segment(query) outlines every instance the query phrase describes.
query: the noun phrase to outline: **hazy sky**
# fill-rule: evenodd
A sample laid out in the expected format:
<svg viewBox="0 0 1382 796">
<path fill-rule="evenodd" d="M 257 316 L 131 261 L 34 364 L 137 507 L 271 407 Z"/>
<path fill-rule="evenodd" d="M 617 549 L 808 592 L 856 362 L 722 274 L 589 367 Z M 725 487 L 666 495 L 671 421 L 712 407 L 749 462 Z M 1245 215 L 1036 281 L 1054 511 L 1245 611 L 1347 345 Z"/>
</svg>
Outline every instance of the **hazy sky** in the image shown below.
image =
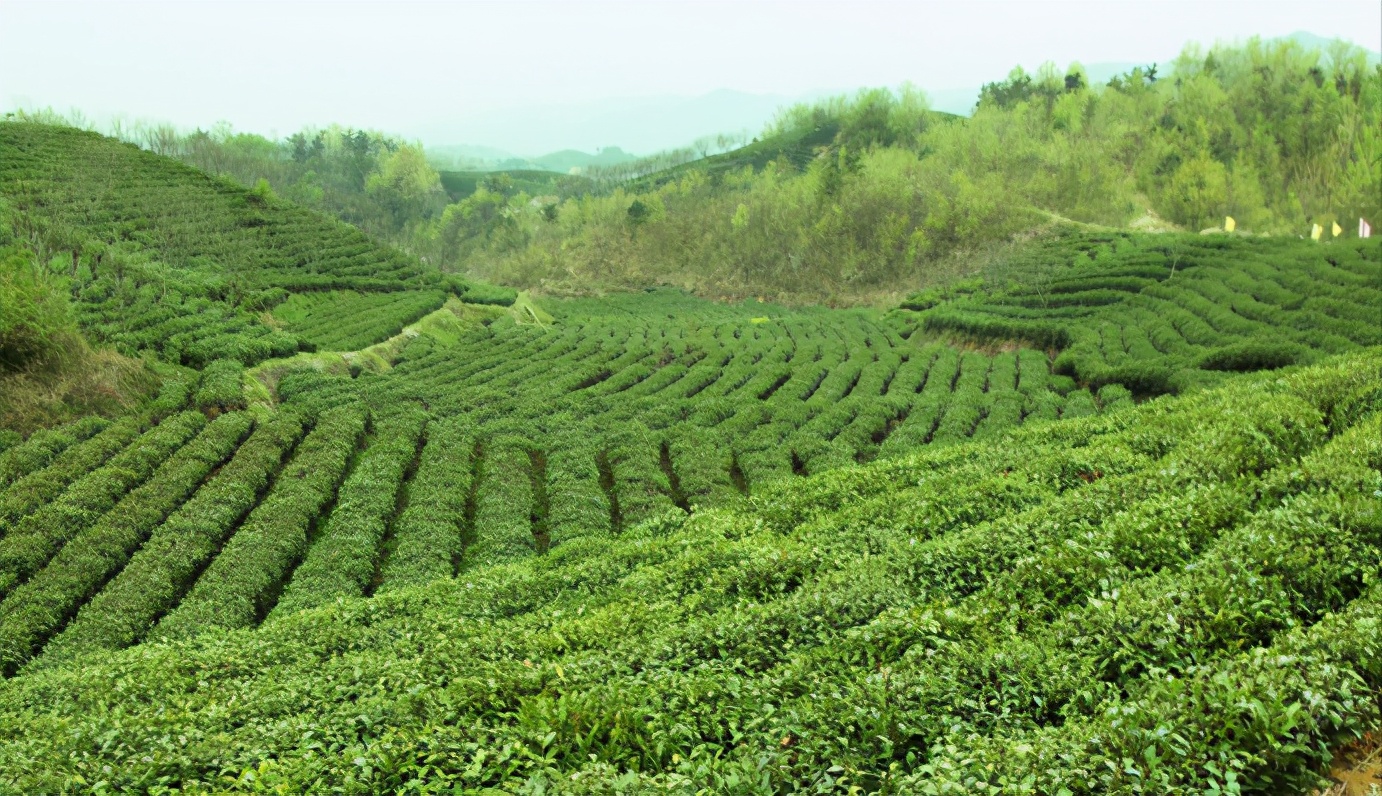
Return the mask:
<svg viewBox="0 0 1382 796">
<path fill-rule="evenodd" d="M 187 128 L 227 120 L 240 129 L 285 135 L 307 125 L 342 124 L 375 128 L 437 142 L 506 144 L 466 139 L 475 122 L 534 106 L 573 105 L 611 98 L 702 94 L 720 88 L 785 96 L 911 80 L 927 90 L 970 87 L 1004 76 L 1014 64 L 1167 60 L 1186 43 L 1285 35 L 1300 29 L 1382 50 L 1382 4 L 1378 0 L 1314 2 L 1175 2 L 962 2 L 669 2 L 354 2 L 96 2 L 0 0 L 0 108 L 45 106 L 168 121 Z"/>
</svg>

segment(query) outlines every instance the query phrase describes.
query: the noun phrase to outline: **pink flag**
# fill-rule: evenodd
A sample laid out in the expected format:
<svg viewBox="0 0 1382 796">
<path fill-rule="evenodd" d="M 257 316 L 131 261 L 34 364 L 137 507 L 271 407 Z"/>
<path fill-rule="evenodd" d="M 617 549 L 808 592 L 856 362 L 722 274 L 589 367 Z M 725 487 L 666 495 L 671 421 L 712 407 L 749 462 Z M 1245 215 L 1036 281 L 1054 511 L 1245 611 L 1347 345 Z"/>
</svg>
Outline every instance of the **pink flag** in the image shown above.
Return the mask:
<svg viewBox="0 0 1382 796">
<path fill-rule="evenodd" d="M 1371 227 L 1364 219 L 1360 218 L 1359 221 L 1359 229 L 1358 236 L 1361 238 L 1368 238 L 1371 234 Z"/>
</svg>

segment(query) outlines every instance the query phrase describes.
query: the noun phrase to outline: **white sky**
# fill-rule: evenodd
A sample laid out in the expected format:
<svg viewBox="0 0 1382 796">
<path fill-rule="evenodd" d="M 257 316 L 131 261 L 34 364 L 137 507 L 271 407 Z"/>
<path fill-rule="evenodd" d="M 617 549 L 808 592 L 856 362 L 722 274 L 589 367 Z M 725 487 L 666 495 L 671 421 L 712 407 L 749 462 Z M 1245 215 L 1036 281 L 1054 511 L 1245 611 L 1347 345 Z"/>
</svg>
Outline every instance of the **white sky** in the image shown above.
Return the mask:
<svg viewBox="0 0 1382 796">
<path fill-rule="evenodd" d="M 782 96 L 912 81 L 929 90 L 969 87 L 1003 77 L 1014 64 L 1166 61 L 1187 43 L 1285 35 L 1301 29 L 1382 50 L 1382 4 L 1376 0 L 1315 2 L 1154 1 L 1150 2 L 859 2 L 674 2 L 352 2 L 87 2 L 0 0 L 0 108 L 29 107 L 80 108 L 89 115 L 166 120 L 187 128 L 227 120 L 240 129 L 283 136 L 306 125 L 347 124 L 446 142 L 503 145 L 503 141 L 469 141 L 435 132 L 518 108 L 653 95 L 697 95 L 721 88 Z"/>
</svg>

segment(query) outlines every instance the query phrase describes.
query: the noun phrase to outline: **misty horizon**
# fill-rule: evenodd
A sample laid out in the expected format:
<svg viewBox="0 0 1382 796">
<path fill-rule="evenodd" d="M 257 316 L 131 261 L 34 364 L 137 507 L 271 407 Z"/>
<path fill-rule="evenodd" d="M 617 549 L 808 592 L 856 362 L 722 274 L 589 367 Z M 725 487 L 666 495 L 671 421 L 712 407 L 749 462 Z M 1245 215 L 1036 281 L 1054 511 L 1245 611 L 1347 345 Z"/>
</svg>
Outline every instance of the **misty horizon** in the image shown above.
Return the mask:
<svg viewBox="0 0 1382 796">
<path fill-rule="evenodd" d="M 565 149 L 593 152 L 612 146 L 640 156 L 689 144 L 698 137 L 720 133 L 758 134 L 782 106 L 868 87 L 915 83 L 938 111 L 965 113 L 984 83 L 1003 79 L 1015 65 L 1032 71 L 1048 60 L 1063 69 L 1073 62 L 1111 74 L 1135 64 L 1168 63 L 1188 45 L 1299 35 L 1348 41 L 1376 53 L 1382 46 L 1382 10 L 1374 3 L 1338 3 L 1321 15 L 1299 3 L 1033 4 L 864 4 L 842 17 L 820 4 L 562 3 L 400 4 L 383 14 L 360 6 L 324 7 L 306 2 L 275 4 L 272 26 L 253 14 L 230 14 L 226 3 L 37 3 L 6 0 L 0 11 L 0 112 L 49 108 L 61 113 L 76 111 L 102 128 L 112 121 L 170 123 L 184 131 L 221 125 L 279 140 L 299 130 L 338 125 L 383 131 L 435 148 L 469 146 L 530 158 Z M 1064 20 L 1057 34 L 1033 42 L 1023 35 L 1027 25 L 1055 14 Z M 719 16 L 737 21 L 735 25 L 711 25 Z M 55 47 L 70 56 L 51 59 Z"/>
</svg>

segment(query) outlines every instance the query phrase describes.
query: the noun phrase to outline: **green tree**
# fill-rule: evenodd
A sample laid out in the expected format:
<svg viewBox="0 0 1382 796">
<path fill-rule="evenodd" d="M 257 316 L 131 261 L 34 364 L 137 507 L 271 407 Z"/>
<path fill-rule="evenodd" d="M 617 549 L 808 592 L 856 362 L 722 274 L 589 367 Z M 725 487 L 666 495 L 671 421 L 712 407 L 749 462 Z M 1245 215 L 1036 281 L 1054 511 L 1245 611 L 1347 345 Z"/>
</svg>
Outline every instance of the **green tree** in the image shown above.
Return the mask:
<svg viewBox="0 0 1382 796">
<path fill-rule="evenodd" d="M 488 175 L 481 181 L 480 185 L 487 190 L 509 199 L 517 193 L 518 189 L 511 175 L 501 172 L 496 172 Z"/>
<path fill-rule="evenodd" d="M 401 229 L 411 220 L 421 220 L 426 209 L 435 197 L 442 193 L 439 175 L 430 165 L 421 146 L 403 145 L 382 159 L 379 169 L 368 176 L 365 193 L 391 212 L 395 228 Z"/>
<path fill-rule="evenodd" d="M 1218 220 L 1227 208 L 1228 192 L 1227 170 L 1222 164 L 1204 153 L 1182 164 L 1177 170 L 1171 181 L 1167 191 L 1166 202 L 1172 218 L 1176 221 L 1193 229 L 1203 228 Z"/>
</svg>

